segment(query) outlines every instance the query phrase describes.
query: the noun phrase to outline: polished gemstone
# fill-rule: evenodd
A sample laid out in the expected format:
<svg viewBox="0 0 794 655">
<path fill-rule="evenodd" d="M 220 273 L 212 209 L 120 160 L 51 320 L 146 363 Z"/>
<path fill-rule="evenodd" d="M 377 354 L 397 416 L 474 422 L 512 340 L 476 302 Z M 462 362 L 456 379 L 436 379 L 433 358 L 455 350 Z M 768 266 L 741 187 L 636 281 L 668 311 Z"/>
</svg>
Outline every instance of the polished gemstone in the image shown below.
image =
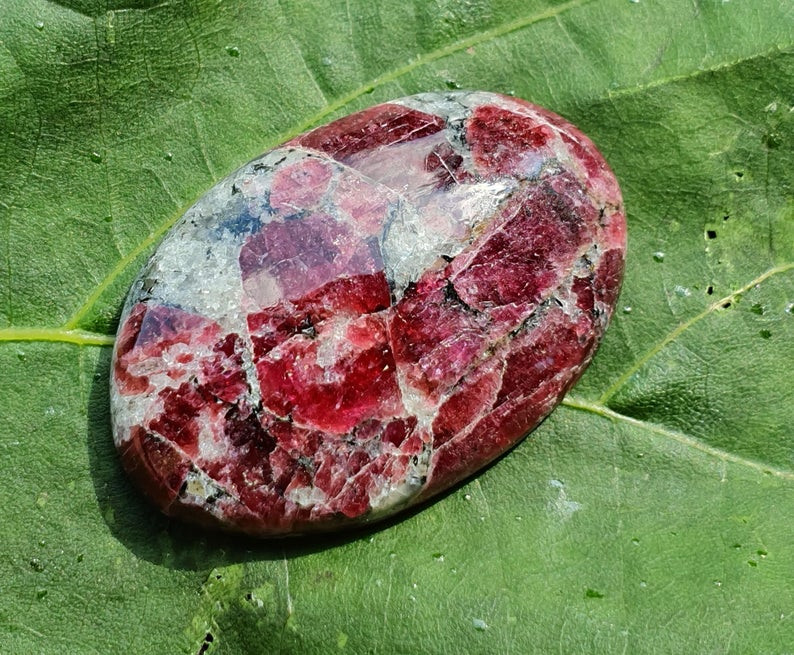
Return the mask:
<svg viewBox="0 0 794 655">
<path fill-rule="evenodd" d="M 626 231 L 620 192 L 612 172 L 589 139 L 559 116 L 521 100 L 485 92 L 422 93 L 358 112 L 301 135 L 254 160 L 211 189 L 172 229 L 133 284 L 122 315 L 113 359 L 112 396 L 114 435 L 125 469 L 166 514 L 262 536 L 322 531 L 376 520 L 437 494 L 473 473 L 515 444 L 550 412 L 586 368 L 613 310 L 623 271 Z"/>
</svg>

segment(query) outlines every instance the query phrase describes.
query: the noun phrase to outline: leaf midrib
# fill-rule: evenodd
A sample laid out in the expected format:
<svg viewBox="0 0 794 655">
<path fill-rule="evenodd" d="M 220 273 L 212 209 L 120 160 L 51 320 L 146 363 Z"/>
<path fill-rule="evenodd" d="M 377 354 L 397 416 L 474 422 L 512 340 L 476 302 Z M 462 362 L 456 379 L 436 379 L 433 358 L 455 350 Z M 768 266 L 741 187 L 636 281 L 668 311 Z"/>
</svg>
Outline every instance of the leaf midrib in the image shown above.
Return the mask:
<svg viewBox="0 0 794 655">
<path fill-rule="evenodd" d="M 779 468 L 731 453 L 686 434 L 649 421 L 644 421 L 615 411 L 605 405 L 605 399 L 612 397 L 625 382 L 666 346 L 698 322 L 711 314 L 725 302 L 732 301 L 752 288 L 775 276 L 794 269 L 794 263 L 786 263 L 768 270 L 724 298 L 713 303 L 702 312 L 681 323 L 667 335 L 653 346 L 619 377 L 597 401 L 591 401 L 569 395 L 562 400 L 561 405 L 617 422 L 625 423 L 648 432 L 656 436 L 675 441 L 685 446 L 695 449 L 722 461 L 744 466 L 765 475 L 770 475 L 789 481 L 794 481 L 794 471 Z M 115 340 L 113 336 L 76 329 L 72 330 L 65 329 L 7 328 L 0 330 L 0 342 L 22 341 L 58 342 L 81 346 L 112 346 Z"/>
</svg>

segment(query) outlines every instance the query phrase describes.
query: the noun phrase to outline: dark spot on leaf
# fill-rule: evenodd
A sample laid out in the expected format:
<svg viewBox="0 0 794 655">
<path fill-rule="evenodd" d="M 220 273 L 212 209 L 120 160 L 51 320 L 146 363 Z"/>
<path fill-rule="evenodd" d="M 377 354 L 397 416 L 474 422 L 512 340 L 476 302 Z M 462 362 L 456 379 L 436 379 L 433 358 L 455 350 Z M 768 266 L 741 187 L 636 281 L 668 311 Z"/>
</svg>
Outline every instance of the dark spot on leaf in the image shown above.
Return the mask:
<svg viewBox="0 0 794 655">
<path fill-rule="evenodd" d="M 585 598 L 604 598 L 604 594 L 596 590 L 589 588 L 588 587 L 585 591 Z"/>
<path fill-rule="evenodd" d="M 752 567 L 757 567 L 758 563 L 754 560 L 748 560 L 748 565 Z"/>
<path fill-rule="evenodd" d="M 761 337 L 765 339 L 769 339 L 772 335 L 772 334 L 769 330 L 765 329 L 764 329 L 759 332 L 759 333 Z"/>
<path fill-rule="evenodd" d="M 751 312 L 758 315 L 763 315 L 764 311 L 763 306 L 759 303 L 755 303 L 757 304 L 752 305 L 750 309 Z"/>
<path fill-rule="evenodd" d="M 335 575 L 333 571 L 329 570 L 325 570 L 318 572 L 314 579 L 316 583 L 322 583 L 332 581 L 335 579 Z"/>
</svg>

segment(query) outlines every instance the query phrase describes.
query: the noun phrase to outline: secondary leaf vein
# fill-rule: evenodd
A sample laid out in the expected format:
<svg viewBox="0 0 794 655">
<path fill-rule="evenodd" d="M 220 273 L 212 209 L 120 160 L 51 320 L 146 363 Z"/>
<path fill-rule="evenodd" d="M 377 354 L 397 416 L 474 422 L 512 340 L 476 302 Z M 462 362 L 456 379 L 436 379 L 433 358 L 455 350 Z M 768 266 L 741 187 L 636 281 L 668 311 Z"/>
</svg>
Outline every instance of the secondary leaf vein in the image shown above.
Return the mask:
<svg viewBox="0 0 794 655">
<path fill-rule="evenodd" d="M 642 368 L 645 364 L 688 329 L 708 316 L 727 303 L 733 303 L 740 296 L 755 286 L 776 275 L 782 274 L 794 268 L 794 262 L 789 262 L 769 269 L 743 286 L 709 305 L 705 310 L 681 323 L 635 361 L 633 365 L 617 378 L 598 399 L 598 404 L 605 405 L 623 387 L 630 378 Z"/>
<path fill-rule="evenodd" d="M 113 336 L 78 329 L 58 328 L 22 328 L 6 328 L 0 329 L 0 342 L 37 342 L 68 343 L 80 346 L 112 346 L 115 340 Z"/>
<path fill-rule="evenodd" d="M 561 404 L 570 408 L 591 413 L 616 422 L 623 422 L 698 450 L 722 461 L 738 464 L 755 470 L 764 474 L 768 474 L 789 481 L 794 481 L 794 472 L 778 468 L 737 455 L 711 445 L 684 433 L 660 425 L 637 419 L 615 411 L 597 401 L 593 402 L 569 396 L 563 400 Z"/>
</svg>

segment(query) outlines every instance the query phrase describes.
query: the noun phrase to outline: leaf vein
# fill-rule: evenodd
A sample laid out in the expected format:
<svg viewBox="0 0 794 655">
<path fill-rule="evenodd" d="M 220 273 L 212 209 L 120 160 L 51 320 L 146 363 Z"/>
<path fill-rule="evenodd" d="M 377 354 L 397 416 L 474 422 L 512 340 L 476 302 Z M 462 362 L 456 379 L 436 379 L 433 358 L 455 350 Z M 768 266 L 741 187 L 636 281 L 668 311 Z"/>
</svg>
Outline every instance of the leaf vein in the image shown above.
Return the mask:
<svg viewBox="0 0 794 655">
<path fill-rule="evenodd" d="M 772 268 L 761 274 L 743 286 L 711 304 L 704 310 L 698 314 L 682 322 L 641 356 L 608 387 L 598 399 L 598 404 L 605 405 L 627 383 L 629 379 L 656 355 L 688 329 L 713 313 L 727 303 L 735 302 L 738 297 L 757 285 L 776 275 L 782 274 L 794 269 L 794 262 L 788 262 Z"/>
<path fill-rule="evenodd" d="M 607 97 L 612 99 L 624 96 L 630 96 L 671 84 L 699 78 L 699 77 L 716 73 L 731 68 L 740 64 L 758 59 L 764 59 L 776 54 L 784 54 L 792 52 L 791 44 L 779 44 L 768 50 L 706 68 L 699 68 L 679 74 L 659 78 L 645 83 L 641 83 L 631 86 L 608 90 Z"/>
</svg>

